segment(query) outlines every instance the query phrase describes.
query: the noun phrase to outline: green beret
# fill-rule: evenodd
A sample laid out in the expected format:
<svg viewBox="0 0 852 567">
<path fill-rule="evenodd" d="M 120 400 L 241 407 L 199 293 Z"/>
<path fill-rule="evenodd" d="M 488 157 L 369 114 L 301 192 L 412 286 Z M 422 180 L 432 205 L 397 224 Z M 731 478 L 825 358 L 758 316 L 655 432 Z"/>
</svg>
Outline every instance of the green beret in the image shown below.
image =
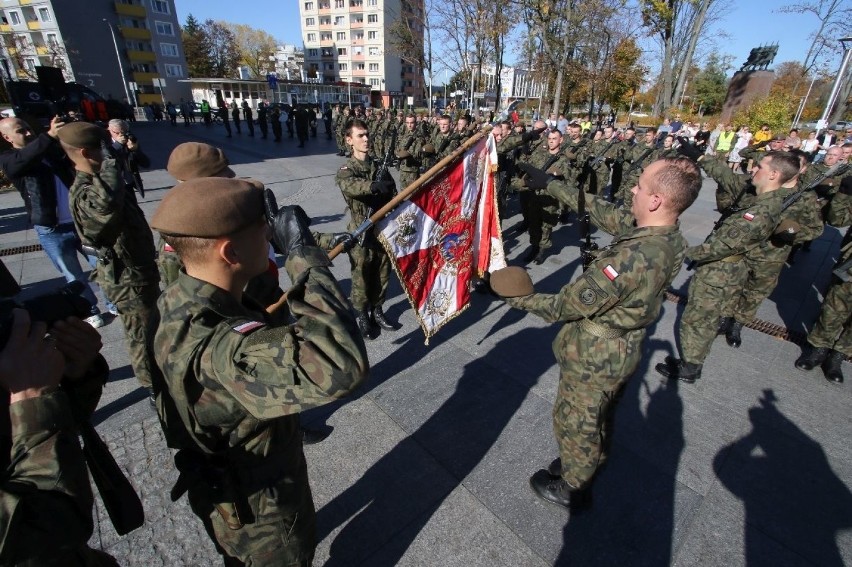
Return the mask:
<svg viewBox="0 0 852 567">
<path fill-rule="evenodd" d="M 166 194 L 152 217 L 150 225 L 153 229 L 165 234 L 206 238 L 213 238 L 232 234 L 251 225 L 264 215 L 264 192 L 259 183 L 245 180 L 216 177 L 193 179 L 180 183 Z"/>
<path fill-rule="evenodd" d="M 101 148 L 102 142 L 107 141 L 107 131 L 99 126 L 86 122 L 74 122 L 60 127 L 58 131 L 58 137 L 60 141 L 68 145 L 76 148 L 95 149 Z"/>
<path fill-rule="evenodd" d="M 229 162 L 222 150 L 209 144 L 194 142 L 186 142 L 175 147 L 168 160 L 167 171 L 175 178 L 181 181 L 204 177 L 235 177 L 234 173 L 229 167 Z"/>
<path fill-rule="evenodd" d="M 529 275 L 525 269 L 519 266 L 510 266 L 496 271 L 491 274 L 489 282 L 493 291 L 502 297 L 519 297 L 529 295 L 534 292 L 533 284 Z"/>
</svg>

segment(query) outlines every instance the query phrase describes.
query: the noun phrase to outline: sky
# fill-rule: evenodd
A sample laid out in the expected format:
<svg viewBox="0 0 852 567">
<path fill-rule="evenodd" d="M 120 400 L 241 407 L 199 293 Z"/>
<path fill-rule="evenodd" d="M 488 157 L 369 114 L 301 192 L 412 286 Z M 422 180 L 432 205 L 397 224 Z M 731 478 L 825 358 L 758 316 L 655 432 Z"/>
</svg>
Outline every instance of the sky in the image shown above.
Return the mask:
<svg viewBox="0 0 852 567">
<path fill-rule="evenodd" d="M 802 61 L 810 45 L 809 34 L 818 27 L 818 21 L 815 16 L 779 13 L 777 9 L 792 2 L 792 0 L 733 0 L 727 14 L 716 26 L 716 31 L 724 30 L 730 38 L 717 40 L 717 53 L 722 56 L 728 54 L 733 56 L 734 71 L 747 60 L 751 48 L 778 42 L 779 48 L 773 65 L 790 60 Z M 208 18 L 244 24 L 264 30 L 283 42 L 302 46 L 299 22 L 298 0 L 252 0 L 247 9 L 242 9 L 229 2 L 212 2 L 208 0 L 175 0 L 181 25 L 190 13 L 202 21 Z M 836 71 L 840 61 L 838 57 L 829 70 Z"/>
</svg>

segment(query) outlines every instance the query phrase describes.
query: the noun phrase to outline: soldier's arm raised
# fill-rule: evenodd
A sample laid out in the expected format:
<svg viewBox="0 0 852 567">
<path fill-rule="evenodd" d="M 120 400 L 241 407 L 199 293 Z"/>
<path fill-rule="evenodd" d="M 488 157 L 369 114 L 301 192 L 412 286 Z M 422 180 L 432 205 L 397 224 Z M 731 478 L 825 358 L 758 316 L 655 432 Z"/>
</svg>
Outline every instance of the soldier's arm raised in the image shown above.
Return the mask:
<svg viewBox="0 0 852 567">
<path fill-rule="evenodd" d="M 585 197 L 585 205 L 593 224 L 610 234 L 617 235 L 633 225 L 634 219 L 632 214 L 597 196 L 587 193 Z M 566 178 L 565 180 L 554 180 L 547 184 L 546 192 L 568 206 L 573 210 L 577 211 L 580 188 L 571 180 Z"/>
<path fill-rule="evenodd" d="M 81 196 L 75 199 L 75 207 L 84 218 L 80 219 L 85 226 L 81 227 L 86 240 L 98 245 L 110 245 L 114 243 L 121 229 L 121 213 L 126 195 L 126 191 L 113 159 L 106 159 L 103 163 L 100 171 L 89 178 L 78 172 L 75 186 L 79 183 L 84 183 L 84 192 L 73 191 L 71 192 Z"/>
<path fill-rule="evenodd" d="M 717 209 L 722 211 L 730 207 L 749 182 L 749 177 L 735 174 L 726 164 L 715 158 L 708 156 L 704 156 L 698 162 L 700 166 L 718 185 L 716 193 Z"/>
<path fill-rule="evenodd" d="M 768 212 L 765 208 L 757 207 L 729 217 L 722 225 L 713 232 L 703 244 L 689 248 L 686 255 L 691 260 L 701 264 L 719 260 L 747 252 L 765 240 L 777 224 L 777 218 L 767 218 Z"/>
</svg>

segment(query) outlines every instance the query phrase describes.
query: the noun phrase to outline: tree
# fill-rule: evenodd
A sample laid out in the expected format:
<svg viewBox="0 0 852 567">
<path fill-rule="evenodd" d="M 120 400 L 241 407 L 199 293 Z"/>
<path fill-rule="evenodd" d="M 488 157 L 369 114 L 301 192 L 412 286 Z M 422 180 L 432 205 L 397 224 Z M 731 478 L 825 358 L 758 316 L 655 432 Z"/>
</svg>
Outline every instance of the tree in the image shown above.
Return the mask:
<svg viewBox="0 0 852 567">
<path fill-rule="evenodd" d="M 728 79 L 726 73 L 728 65 L 715 53 L 710 55 L 704 67 L 696 76 L 693 82 L 694 86 L 695 98 L 706 114 L 713 114 L 721 111 L 727 94 Z"/>
<path fill-rule="evenodd" d="M 186 23 L 181 30 L 181 35 L 187 64 L 187 68 L 189 77 L 210 77 L 214 76 L 213 69 L 213 62 L 210 56 L 211 48 L 210 41 L 203 27 L 193 15 L 189 14 L 187 18 Z"/>
<path fill-rule="evenodd" d="M 240 65 L 247 67 L 254 78 L 264 78 L 268 72 L 274 71 L 274 61 L 270 61 L 270 56 L 274 55 L 279 42 L 268 33 L 244 24 L 235 24 L 224 22 L 219 23 L 228 29 L 234 37 Z"/>
<path fill-rule="evenodd" d="M 430 14 L 430 7 L 424 7 L 420 2 L 402 2 L 402 13 L 394 15 L 395 19 L 388 29 L 388 43 L 392 52 L 405 62 L 425 72 L 428 76 L 431 85 L 433 66 L 431 28 L 429 24 Z M 431 98 L 429 104 L 431 108 Z"/>
<path fill-rule="evenodd" d="M 805 14 L 811 14 L 819 20 L 819 27 L 808 37 L 813 41 L 802 63 L 803 73 L 811 72 L 820 61 L 837 54 L 840 50 L 840 46 L 837 40 L 841 37 L 848 36 L 850 19 L 852 21 L 852 6 L 845 0 L 810 0 L 783 6 L 779 11 L 784 13 Z"/>
<path fill-rule="evenodd" d="M 216 78 L 235 77 L 240 60 L 240 56 L 234 35 L 223 23 L 209 19 L 202 25 L 209 45 L 210 69 L 210 76 Z"/>
<path fill-rule="evenodd" d="M 748 125 L 754 132 L 763 124 L 768 124 L 773 131 L 780 132 L 786 131 L 790 127 L 795 111 L 795 101 L 783 95 L 773 94 L 765 98 L 759 99 L 747 107 L 738 110 L 731 121 L 737 125 Z"/>
</svg>

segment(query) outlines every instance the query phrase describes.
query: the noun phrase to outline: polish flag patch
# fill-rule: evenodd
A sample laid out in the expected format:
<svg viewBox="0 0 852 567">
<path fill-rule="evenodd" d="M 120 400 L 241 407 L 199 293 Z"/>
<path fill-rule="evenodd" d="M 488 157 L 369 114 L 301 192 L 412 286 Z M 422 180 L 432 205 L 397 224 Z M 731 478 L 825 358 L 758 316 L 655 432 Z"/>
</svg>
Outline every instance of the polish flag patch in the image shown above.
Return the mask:
<svg viewBox="0 0 852 567">
<path fill-rule="evenodd" d="M 754 213 L 746 212 L 743 216 L 744 219 L 748 221 L 753 221 L 753 220 L 755 217 Z"/>
<path fill-rule="evenodd" d="M 250 321 L 237 326 L 233 327 L 233 330 L 241 334 L 246 334 L 260 327 L 264 326 L 264 323 L 256 321 Z"/>
<path fill-rule="evenodd" d="M 164 251 L 169 252 L 175 252 L 174 248 L 170 245 L 166 243 L 164 245 Z"/>
<path fill-rule="evenodd" d="M 610 281 L 614 281 L 619 275 L 619 274 L 611 265 L 607 265 L 602 271 L 603 273 Z"/>
</svg>

